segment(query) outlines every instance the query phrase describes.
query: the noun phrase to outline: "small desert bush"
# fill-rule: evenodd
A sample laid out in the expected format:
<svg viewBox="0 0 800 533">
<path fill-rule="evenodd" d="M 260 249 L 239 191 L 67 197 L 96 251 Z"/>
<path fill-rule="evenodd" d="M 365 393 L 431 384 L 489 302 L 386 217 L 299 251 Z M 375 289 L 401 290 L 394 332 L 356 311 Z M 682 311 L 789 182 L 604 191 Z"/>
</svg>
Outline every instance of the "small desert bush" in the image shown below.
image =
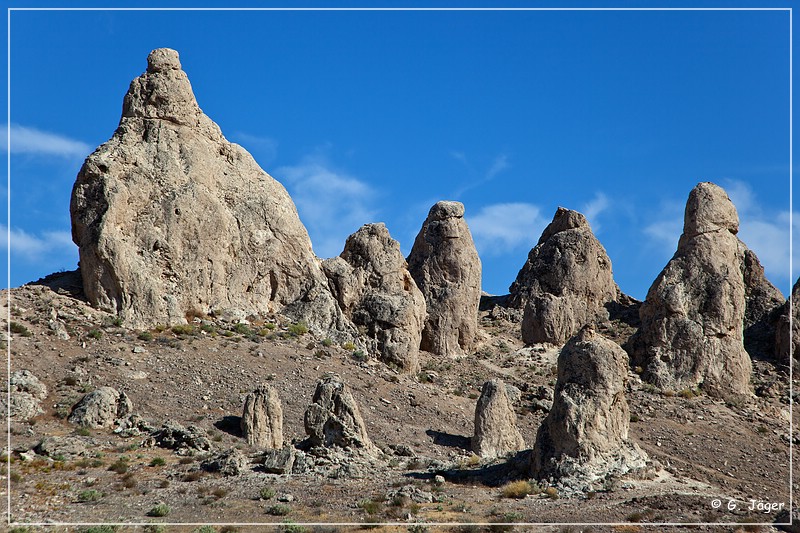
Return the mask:
<svg viewBox="0 0 800 533">
<path fill-rule="evenodd" d="M 116 461 L 109 466 L 108 470 L 119 474 L 123 474 L 127 472 L 129 468 L 129 459 L 122 457 Z"/>
<path fill-rule="evenodd" d="M 238 323 L 234 326 L 233 330 L 235 333 L 243 335 L 249 335 L 252 333 L 250 329 L 247 324 L 242 323 Z"/>
<path fill-rule="evenodd" d="M 153 340 L 154 336 L 153 335 L 150 331 L 141 331 L 137 336 L 138 340 L 149 341 Z"/>
<path fill-rule="evenodd" d="M 88 502 L 94 502 L 99 500 L 103 495 L 102 493 L 93 489 L 85 490 L 80 492 L 77 497 L 78 501 L 83 503 Z"/>
<path fill-rule="evenodd" d="M 93 526 L 80 530 L 79 529 L 80 533 L 114 533 L 118 531 L 118 526 L 106 525 L 100 525 L 98 526 Z"/>
<path fill-rule="evenodd" d="M 165 517 L 170 513 L 171 509 L 168 505 L 163 503 L 159 503 L 152 508 L 148 511 L 147 516 L 154 517 Z"/>
<path fill-rule="evenodd" d="M 299 337 L 309 332 L 308 327 L 306 323 L 302 321 L 288 325 L 288 333 L 292 336 Z"/>
<path fill-rule="evenodd" d="M 171 331 L 177 335 L 192 335 L 196 333 L 196 329 L 194 325 L 190 324 L 183 325 L 176 325 L 171 328 Z"/>
<path fill-rule="evenodd" d="M 342 345 L 343 349 L 344 349 L 348 351 L 354 351 L 356 347 L 354 343 L 349 341 L 347 342 L 346 342 Z"/>
<path fill-rule="evenodd" d="M 262 488 L 259 492 L 259 499 L 266 500 L 272 499 L 276 494 L 275 490 L 269 487 L 264 487 L 266 488 Z"/>
<path fill-rule="evenodd" d="M 164 458 L 160 457 L 156 457 L 151 460 L 150 465 L 150 466 L 154 467 L 158 466 L 162 466 L 166 464 L 166 460 Z"/>
<path fill-rule="evenodd" d="M 192 530 L 192 533 L 217 533 L 217 531 L 213 526 L 207 525 L 205 525 Z"/>
<path fill-rule="evenodd" d="M 501 492 L 501 496 L 505 498 L 514 498 L 521 499 L 534 492 L 533 486 L 527 481 L 523 480 L 511 482 L 502 487 Z"/>
<path fill-rule="evenodd" d="M 323 347 L 329 347 L 333 345 L 333 341 L 329 338 L 326 338 L 322 340 L 321 343 Z"/>
<path fill-rule="evenodd" d="M 31 337 L 33 334 L 27 327 L 22 324 L 12 321 L 10 324 L 10 329 L 11 333 L 19 334 L 24 337 Z"/>
<path fill-rule="evenodd" d="M 546 487 L 543 492 L 546 496 L 554 500 L 559 499 L 559 495 L 558 490 L 554 487 Z"/>
<path fill-rule="evenodd" d="M 372 499 L 364 499 L 359 502 L 359 507 L 365 511 L 368 515 L 373 515 L 379 513 L 383 508 L 383 503 Z"/>
<path fill-rule="evenodd" d="M 88 333 L 88 337 L 98 340 L 98 339 L 102 338 L 103 334 L 103 332 L 99 329 L 90 329 Z"/>
<path fill-rule="evenodd" d="M 281 504 L 276 504 L 271 506 L 266 509 L 266 513 L 275 516 L 283 516 L 287 515 L 291 512 L 291 508 L 287 505 Z"/>
</svg>

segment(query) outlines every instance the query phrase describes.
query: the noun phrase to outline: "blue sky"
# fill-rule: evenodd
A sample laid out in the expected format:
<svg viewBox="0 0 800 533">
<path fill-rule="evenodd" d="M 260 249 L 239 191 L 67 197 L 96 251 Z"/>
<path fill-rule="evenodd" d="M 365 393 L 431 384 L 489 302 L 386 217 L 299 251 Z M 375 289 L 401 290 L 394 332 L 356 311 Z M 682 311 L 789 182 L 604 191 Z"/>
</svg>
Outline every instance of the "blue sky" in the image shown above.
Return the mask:
<svg viewBox="0 0 800 533">
<path fill-rule="evenodd" d="M 16 286 L 49 273 L 77 266 L 77 250 L 70 240 L 69 200 L 72 184 L 85 156 L 114 133 L 129 82 L 144 71 L 149 50 L 166 46 L 178 50 L 201 108 L 219 125 L 228 139 L 245 147 L 267 171 L 289 189 L 320 257 L 340 254 L 345 238 L 362 224 L 382 220 L 407 254 L 431 204 L 443 199 L 462 200 L 483 263 L 485 291 L 504 294 L 559 205 L 584 212 L 612 260 L 615 277 L 622 290 L 640 299 L 674 252 L 681 231 L 683 208 L 688 193 L 699 181 L 713 181 L 726 188 L 740 211 L 742 240 L 759 255 L 770 279 L 786 294 L 799 270 L 789 273 L 789 14 L 785 11 L 345 11 L 214 11 L 14 11 L 11 15 L 11 117 L 11 222 L 11 286 Z"/>
</svg>

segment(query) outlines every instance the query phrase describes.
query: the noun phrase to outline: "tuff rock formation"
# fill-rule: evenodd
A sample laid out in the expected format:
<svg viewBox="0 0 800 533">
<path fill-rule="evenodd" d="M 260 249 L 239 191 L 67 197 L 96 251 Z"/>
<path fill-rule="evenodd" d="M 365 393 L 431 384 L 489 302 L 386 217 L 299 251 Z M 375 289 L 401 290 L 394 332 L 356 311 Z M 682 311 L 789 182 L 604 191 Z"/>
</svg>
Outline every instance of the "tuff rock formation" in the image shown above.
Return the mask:
<svg viewBox="0 0 800 533">
<path fill-rule="evenodd" d="M 611 262 L 604 248 L 594 236 L 586 219 L 581 213 L 559 207 L 552 221 L 543 232 L 537 244 L 530 252 L 527 260 L 510 289 L 509 306 L 523 308 L 522 337 L 526 343 L 548 342 L 554 344 L 562 344 L 584 325 L 609 319 L 606 304 L 617 301 L 619 290 L 613 278 Z"/>
<path fill-rule="evenodd" d="M 280 449 L 283 445 L 283 413 L 280 399 L 276 391 L 268 385 L 259 387 L 246 397 L 241 422 L 241 429 L 244 437 L 249 445 L 267 449 Z"/>
<path fill-rule="evenodd" d="M 407 269 L 407 264 L 400 251 L 399 243 L 392 238 L 383 223 L 365 224 L 348 238 L 341 256 L 324 261 L 323 268 L 330 281 L 331 290 L 347 318 L 351 319 L 361 335 L 369 344 L 368 349 L 378 354 L 379 358 L 408 372 L 414 373 L 419 370 L 418 351 L 426 314 L 424 298 Z"/>
<path fill-rule="evenodd" d="M 800 359 L 800 279 L 798 279 L 793 287 L 790 300 L 786 300 L 785 304 L 779 309 L 779 316 L 776 328 L 775 345 L 775 351 L 778 361 L 786 365 L 795 360 Z M 790 340 L 790 328 L 791 330 L 791 343 Z"/>
<path fill-rule="evenodd" d="M 118 421 L 126 417 L 132 413 L 132 405 L 126 394 L 111 387 L 101 387 L 87 394 L 73 406 L 68 419 L 69 423 L 91 428 L 111 427 Z"/>
<path fill-rule="evenodd" d="M 690 193 L 685 210 L 684 227 L 676 253 L 656 279 L 640 309 L 641 326 L 629 344 L 634 363 L 643 368 L 645 379 L 664 389 L 678 390 L 702 385 L 704 392 L 717 397 L 750 395 L 749 381 L 752 365 L 743 343 L 745 325 L 749 325 L 755 333 L 768 319 L 766 310 L 777 297 L 777 290 L 764 279 L 763 270 L 755 257 L 736 236 L 739 225 L 736 209 L 723 189 L 712 183 L 699 183 Z M 758 338 L 754 335 L 754 345 L 759 345 Z"/>
<path fill-rule="evenodd" d="M 625 395 L 625 387 L 628 370 L 628 356 L 617 344 L 601 336 L 590 326 L 586 326 L 564 346 L 559 355 L 553 406 L 539 428 L 532 457 L 532 474 L 539 479 L 569 480 L 567 484 L 583 490 L 609 475 L 620 475 L 645 466 L 647 456 L 636 444 L 628 440 L 630 415 Z"/>
<path fill-rule="evenodd" d="M 311 446 L 329 447 L 334 446 L 362 451 L 372 455 L 377 455 L 379 451 L 368 437 L 366 427 L 357 405 L 348 387 L 335 375 L 328 375 L 318 381 L 312 400 L 304 415 L 304 425 Z"/>
<path fill-rule="evenodd" d="M 499 379 L 493 379 L 484 383 L 481 394 L 476 404 L 474 428 L 475 432 L 471 442 L 472 450 L 478 455 L 484 458 L 493 458 L 524 449 L 525 444 L 516 424 L 516 416 L 513 409 L 512 404 L 507 395 L 507 386 Z"/>
<path fill-rule="evenodd" d="M 249 462 L 247 458 L 242 452 L 235 448 L 230 449 L 210 457 L 200 463 L 200 468 L 206 471 L 215 472 L 227 477 L 240 475 L 247 471 Z"/>
<path fill-rule="evenodd" d="M 6 397 L 0 397 L 0 408 L 4 414 L 8 408 L 13 420 L 20 421 L 26 421 L 42 413 L 41 402 L 47 397 L 48 391 L 46 386 L 33 374 L 28 370 L 19 370 L 11 373 L 9 378 L 10 392 L 10 407 L 6 408 Z"/>
<path fill-rule="evenodd" d="M 186 315 L 231 310 L 244 315 L 271 313 L 297 301 L 302 310 L 314 309 L 317 313 L 307 318 L 312 330 L 342 329 L 341 316 L 325 288 L 327 284 L 306 231 L 285 188 L 262 170 L 243 148 L 226 140 L 217 125 L 200 110 L 175 50 L 159 49 L 149 53 L 147 71 L 132 82 L 124 99 L 122 117 L 114 135 L 87 158 L 76 179 L 71 200 L 72 237 L 79 249 L 84 291 L 92 305 L 117 314 L 131 327 L 150 327 L 157 323 L 186 323 Z"/>
<path fill-rule="evenodd" d="M 408 269 L 426 299 L 427 317 L 422 334 L 421 349 L 440 355 L 462 354 L 473 347 L 477 328 L 478 310 L 481 294 L 481 263 L 464 216 L 464 206 L 461 202 L 440 201 L 431 208 L 408 257 Z"/>
<path fill-rule="evenodd" d="M 782 293 L 766 279 L 763 268 L 754 252 L 745 248 L 742 264 L 745 289 L 745 313 L 743 326 L 744 346 L 751 358 L 774 359 L 776 355 L 775 347 L 776 329 L 785 299 Z"/>
</svg>

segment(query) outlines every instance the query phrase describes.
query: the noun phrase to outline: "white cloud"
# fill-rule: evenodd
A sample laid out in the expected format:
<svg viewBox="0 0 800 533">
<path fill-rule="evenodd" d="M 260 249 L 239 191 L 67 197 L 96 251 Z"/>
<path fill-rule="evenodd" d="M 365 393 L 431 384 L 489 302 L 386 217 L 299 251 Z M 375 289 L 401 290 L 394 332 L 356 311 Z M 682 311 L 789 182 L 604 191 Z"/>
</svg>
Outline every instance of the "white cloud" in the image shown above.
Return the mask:
<svg viewBox="0 0 800 533">
<path fill-rule="evenodd" d="M 607 210 L 610 205 L 608 198 L 603 192 L 597 192 L 591 201 L 584 205 L 581 211 L 586 217 L 594 233 L 599 233 L 601 226 L 597 217 L 602 213 Z"/>
<path fill-rule="evenodd" d="M 8 139 L 10 134 L 12 154 L 26 154 L 49 155 L 64 157 L 77 157 L 84 158 L 92 152 L 92 148 L 89 144 L 57 134 L 43 131 L 36 129 L 12 124 L 3 126 L 0 130 L 0 143 L 3 151 L 8 151 Z"/>
<path fill-rule="evenodd" d="M 454 192 L 453 197 L 460 198 L 466 192 L 477 187 L 493 180 L 497 175 L 510 168 L 510 164 L 508 160 L 508 156 L 504 154 L 496 156 L 488 170 L 480 177 L 465 184 Z M 452 157 L 462 163 L 467 170 L 469 174 L 473 175 L 480 174 L 474 170 L 465 154 L 458 152 L 451 152 Z"/>
<path fill-rule="evenodd" d="M 365 223 L 375 222 L 375 211 L 371 206 L 376 193 L 370 186 L 354 177 L 334 169 L 321 157 L 306 158 L 300 165 L 280 167 L 275 171 L 274 176 L 287 186 L 299 212 L 301 220 L 309 231 L 316 255 L 324 258 L 336 256 L 342 251 L 346 238 Z"/>
<path fill-rule="evenodd" d="M 538 206 L 526 203 L 502 203 L 485 206 L 475 215 L 466 218 L 480 255 L 500 255 L 521 247 L 528 249 L 534 246 L 549 220 L 542 216 L 541 210 Z"/>
<path fill-rule="evenodd" d="M 243 146 L 249 152 L 254 155 L 257 160 L 263 165 L 269 164 L 276 157 L 278 144 L 276 140 L 269 137 L 258 136 L 242 132 L 237 132 L 232 135 L 234 141 Z"/>
<path fill-rule="evenodd" d="M 507 156 L 503 154 L 496 157 L 488 171 L 487 171 L 485 180 L 488 181 L 492 179 L 497 175 L 510 167 Z"/>
<path fill-rule="evenodd" d="M 63 258 L 69 265 L 77 262 L 77 248 L 72 241 L 70 231 L 45 231 L 38 235 L 31 234 L 23 230 L 13 228 L 9 229 L 6 225 L 0 223 L 0 243 L 3 247 L 10 248 L 12 256 L 24 262 L 33 263 L 41 261 L 45 258 L 50 259 Z"/>
</svg>

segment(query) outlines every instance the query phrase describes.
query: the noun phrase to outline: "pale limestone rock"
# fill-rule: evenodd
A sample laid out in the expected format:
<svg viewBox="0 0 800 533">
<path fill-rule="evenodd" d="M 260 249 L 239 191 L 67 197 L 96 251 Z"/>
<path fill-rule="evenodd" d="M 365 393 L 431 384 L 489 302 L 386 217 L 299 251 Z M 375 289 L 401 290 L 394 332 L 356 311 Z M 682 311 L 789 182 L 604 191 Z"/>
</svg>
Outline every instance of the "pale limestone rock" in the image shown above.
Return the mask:
<svg viewBox="0 0 800 533">
<path fill-rule="evenodd" d="M 132 405 L 126 394 L 111 387 L 101 387 L 86 395 L 74 405 L 68 418 L 68 422 L 81 426 L 92 428 L 112 427 L 117 421 L 125 418 L 132 413 Z"/>
<path fill-rule="evenodd" d="M 475 432 L 471 443 L 473 452 L 484 458 L 495 458 L 511 452 L 522 450 L 525 446 L 524 440 L 516 425 L 516 417 L 512 404 L 507 395 L 507 386 L 499 379 L 493 379 L 484 383 L 481 394 L 476 404 L 474 428 Z"/>
<path fill-rule="evenodd" d="M 241 429 L 244 437 L 249 445 L 267 449 L 280 449 L 283 445 L 283 413 L 280 399 L 275 389 L 265 384 L 246 396 L 241 423 Z"/>
<path fill-rule="evenodd" d="M 323 267 L 330 282 L 331 291 L 345 314 L 359 330 L 361 340 L 367 342 L 369 350 L 377 354 L 380 359 L 411 373 L 419 371 L 419 346 L 426 313 L 424 298 L 407 269 L 407 264 L 400 251 L 399 243 L 392 238 L 383 223 L 365 225 L 348 238 L 341 256 L 324 261 Z"/>
<path fill-rule="evenodd" d="M 606 304 L 617 301 L 619 290 L 613 278 L 611 262 L 604 248 L 594 236 L 586 219 L 581 213 L 559 207 L 552 221 L 544 231 L 537 244 L 530 252 L 527 260 L 510 289 L 509 306 L 523 308 L 522 336 L 525 343 L 542 343 L 562 344 L 583 326 L 608 319 Z"/>
<path fill-rule="evenodd" d="M 558 361 L 558 371 L 553 405 L 538 431 L 532 458 L 532 474 L 539 479 L 571 479 L 574 484 L 587 487 L 611 474 L 620 475 L 645 466 L 647 455 L 628 439 L 630 415 L 625 395 L 625 387 L 628 371 L 628 356 L 617 344 L 596 333 L 591 326 L 586 326 L 562 348 Z"/>
<path fill-rule="evenodd" d="M 471 350 L 474 345 L 477 330 L 478 310 L 481 294 L 481 263 L 470 232 L 464 217 L 464 206 L 460 202 L 440 201 L 432 207 L 418 235 L 408 258 L 409 271 L 425 297 L 427 309 L 427 317 L 422 335 L 421 349 L 440 355 L 460 355 Z"/>
</svg>

